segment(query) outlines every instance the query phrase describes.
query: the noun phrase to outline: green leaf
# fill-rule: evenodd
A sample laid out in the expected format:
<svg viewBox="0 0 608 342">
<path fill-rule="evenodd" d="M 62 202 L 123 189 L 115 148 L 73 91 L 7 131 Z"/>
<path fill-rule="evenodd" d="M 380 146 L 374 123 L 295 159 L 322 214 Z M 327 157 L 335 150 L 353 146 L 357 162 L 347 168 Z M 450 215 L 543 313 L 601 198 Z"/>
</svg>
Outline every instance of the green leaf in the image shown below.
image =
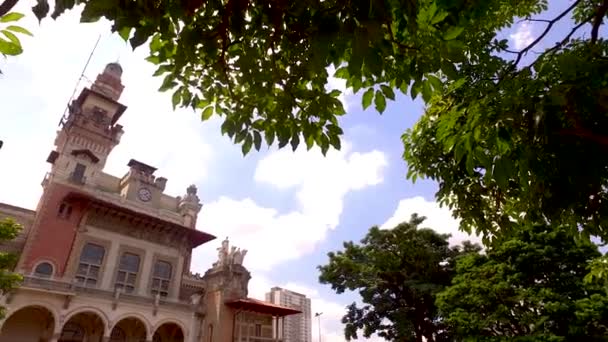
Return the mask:
<svg viewBox="0 0 608 342">
<path fill-rule="evenodd" d="M 382 114 L 386 108 L 386 100 L 384 95 L 379 89 L 375 94 L 375 100 L 374 98 L 375 107 L 378 112 Z"/>
<path fill-rule="evenodd" d="M 33 34 L 29 31 L 26 29 L 22 27 L 11 25 L 9 26 L 7 26 L 6 29 L 14 32 L 21 33 L 26 35 L 33 36 Z"/>
<path fill-rule="evenodd" d="M 344 79 L 348 79 L 350 76 L 349 72 L 347 67 L 341 67 L 335 71 L 334 76 L 336 78 Z"/>
<path fill-rule="evenodd" d="M 156 65 L 160 63 L 160 60 L 158 56 L 155 56 L 151 55 L 144 59 L 151 63 Z"/>
<path fill-rule="evenodd" d="M 21 54 L 23 51 L 21 46 L 13 43 L 12 42 L 1 39 L 0 40 L 0 54 L 10 56 L 15 56 Z"/>
<path fill-rule="evenodd" d="M 431 22 L 432 25 L 434 25 L 438 23 L 443 21 L 449 14 L 448 12 L 441 10 L 441 11 L 436 13 L 432 19 Z"/>
<path fill-rule="evenodd" d="M 1 23 L 12 22 L 17 21 L 24 17 L 24 14 L 19 13 L 15 12 L 12 12 L 0 17 L 0 21 Z"/>
<path fill-rule="evenodd" d="M 235 125 L 233 121 L 227 118 L 221 126 L 221 134 L 223 135 L 228 134 L 228 136 L 232 136 L 234 135 Z"/>
<path fill-rule="evenodd" d="M 298 146 L 300 141 L 299 136 L 298 134 L 294 134 L 291 138 L 290 144 L 291 142 L 292 151 L 294 151 L 296 150 Z"/>
<path fill-rule="evenodd" d="M 362 105 L 364 110 L 366 109 L 371 105 L 373 97 L 374 97 L 374 89 L 372 88 L 370 88 L 363 94 L 362 99 Z"/>
<path fill-rule="evenodd" d="M 174 111 L 177 107 L 177 106 L 181 101 L 181 90 L 179 89 L 175 91 L 172 96 L 172 103 L 173 109 Z"/>
<path fill-rule="evenodd" d="M 399 86 L 399 90 L 403 93 L 401 94 L 407 95 L 408 91 L 408 86 L 410 85 L 406 82 L 402 82 Z"/>
<path fill-rule="evenodd" d="M 272 146 L 273 143 L 275 138 L 275 134 L 273 130 L 269 128 L 267 128 L 264 133 L 266 142 L 268 146 Z"/>
<path fill-rule="evenodd" d="M 511 163 L 503 157 L 500 157 L 495 161 L 494 166 L 492 171 L 492 175 L 496 182 L 500 188 L 506 188 L 508 184 L 508 179 L 509 175 L 508 170 L 508 163 Z"/>
<path fill-rule="evenodd" d="M 443 59 L 441 63 L 441 69 L 442 71 L 449 79 L 454 80 L 458 77 L 458 72 L 454 64 L 444 59 Z"/>
<path fill-rule="evenodd" d="M 253 143 L 253 139 L 251 135 L 249 134 L 246 135 L 243 145 L 242 143 L 242 152 L 244 156 L 248 154 L 251 149 Z"/>
<path fill-rule="evenodd" d="M 142 28 L 138 28 L 140 29 L 136 29 L 134 35 L 129 40 L 130 43 L 133 49 L 133 50 L 140 46 L 146 42 L 149 36 L 148 35 Z"/>
<path fill-rule="evenodd" d="M 388 86 L 384 85 L 380 85 L 381 89 L 384 95 L 385 96 L 391 100 L 395 100 L 395 94 L 392 88 Z"/>
<path fill-rule="evenodd" d="M 433 90 L 437 92 L 441 91 L 443 88 L 443 83 L 440 79 L 435 76 L 431 75 L 427 75 L 427 77 L 429 81 L 432 86 Z"/>
<path fill-rule="evenodd" d="M 415 100 L 417 96 L 420 92 L 421 84 L 422 83 L 417 80 L 416 80 L 410 89 L 410 93 L 412 100 Z"/>
<path fill-rule="evenodd" d="M 330 145 L 334 147 L 336 150 L 340 150 L 341 148 L 341 141 L 338 135 L 330 134 L 329 137 L 329 141 Z"/>
<path fill-rule="evenodd" d="M 307 148 L 307 150 L 310 150 L 314 145 L 314 136 L 311 134 L 310 134 L 305 137 L 305 141 Z"/>
<path fill-rule="evenodd" d="M 259 151 L 261 147 L 262 139 L 261 134 L 257 131 L 253 131 L 253 138 L 254 146 L 257 151 Z"/>
<path fill-rule="evenodd" d="M 17 36 L 11 32 L 7 30 L 0 30 L 11 42 L 19 46 L 21 46 L 21 44 Z"/>
<path fill-rule="evenodd" d="M 214 107 L 210 105 L 203 110 L 201 117 L 201 120 L 204 121 L 208 120 L 214 113 Z"/>
<path fill-rule="evenodd" d="M 463 27 L 453 26 L 447 30 L 443 36 L 443 39 L 447 41 L 456 39 L 464 30 L 464 28 Z"/>
<path fill-rule="evenodd" d="M 174 76 L 171 74 L 170 74 L 165 77 L 165 78 L 159 89 L 159 91 L 163 92 L 174 88 L 177 84 L 178 83 L 174 81 Z"/>
<path fill-rule="evenodd" d="M 431 87 L 431 83 L 427 80 L 422 83 L 422 96 L 424 101 L 428 103 L 430 100 L 432 96 L 433 91 Z"/>
<path fill-rule="evenodd" d="M 341 90 L 335 89 L 331 91 L 328 95 L 331 97 L 335 98 L 339 96 L 343 92 L 339 91 Z"/>
<path fill-rule="evenodd" d="M 132 29 L 131 27 L 122 27 L 118 32 L 119 35 L 125 42 L 128 41 L 131 33 Z"/>
<path fill-rule="evenodd" d="M 170 71 L 170 66 L 168 65 L 160 65 L 156 71 L 154 72 L 153 76 L 159 76 Z M 203 106 L 204 108 L 208 103 Z"/>
</svg>

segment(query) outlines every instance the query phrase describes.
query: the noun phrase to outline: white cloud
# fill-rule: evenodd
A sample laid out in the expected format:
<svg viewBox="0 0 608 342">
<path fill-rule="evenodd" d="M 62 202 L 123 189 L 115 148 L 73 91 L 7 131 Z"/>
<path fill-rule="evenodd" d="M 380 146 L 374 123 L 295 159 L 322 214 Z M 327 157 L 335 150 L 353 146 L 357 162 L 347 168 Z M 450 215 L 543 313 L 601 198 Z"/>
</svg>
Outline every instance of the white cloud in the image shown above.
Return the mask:
<svg viewBox="0 0 608 342">
<path fill-rule="evenodd" d="M 440 207 L 438 203 L 434 201 L 427 201 L 422 197 L 418 196 L 416 197 L 404 199 L 400 201 L 394 213 L 381 227 L 383 229 L 391 229 L 400 223 L 409 221 L 412 214 L 416 213 L 427 218 L 421 226 L 431 228 L 439 233 L 446 234 L 451 234 L 450 243 L 454 245 L 466 240 L 474 242 L 480 242 L 480 238 L 476 236 L 468 234 L 459 230 L 459 220 L 454 218 L 450 210 L 446 207 Z"/>
<path fill-rule="evenodd" d="M 106 63 L 115 61 L 119 58 L 124 70 L 123 81 L 125 89 L 120 101 L 129 107 L 119 122 L 124 126 L 125 132 L 121 142 L 109 158 L 105 171 L 120 177 L 127 171 L 128 160 L 134 158 L 158 168 L 157 174 L 168 178 L 166 193 L 182 195 L 189 184 L 204 181 L 215 151 L 229 144 L 221 137 L 214 121 L 203 125 L 196 114 L 186 110 L 173 111 L 169 93 L 161 93 L 157 91 L 162 79 L 153 77 L 154 66 L 143 60 L 148 53 L 147 46 L 142 46 L 134 52 L 116 35 L 110 35 L 109 23 L 104 20 L 94 24 L 79 24 L 80 10 L 71 11 L 56 20 L 46 19 L 39 25 L 26 2 L 20 2 L 15 10 L 28 14 L 19 24 L 33 32 L 34 38 L 23 37 L 24 53 L 19 56 L 7 58 L 0 66 L 4 74 L 0 80 L 0 92 L 4 100 L 1 114 L 0 139 L 4 140 L 5 146 L 0 152 L 0 164 L 14 167 L 0 169 L 0 201 L 31 208 L 35 207 L 41 192 L 40 182 L 49 166 L 45 161 L 48 154 L 53 148 L 55 130 L 90 53 L 100 33 L 101 39 L 76 93 L 91 83 L 102 70 Z M 204 134 L 202 130 L 213 131 L 217 134 Z"/>
<path fill-rule="evenodd" d="M 534 40 L 533 30 L 533 26 L 528 22 L 522 22 L 517 28 L 514 33 L 510 34 L 510 38 L 516 49 L 520 50 L 531 44 Z"/>
<path fill-rule="evenodd" d="M 342 213 L 344 196 L 349 192 L 382 183 L 382 172 L 387 165 L 387 160 L 384 154 L 376 150 L 364 153 L 350 151 L 349 144 L 346 143 L 341 151 L 331 150 L 324 158 L 318 149 L 314 149 L 309 152 L 299 148 L 295 153 L 287 149 L 272 152 L 258 163 L 255 173 L 255 180 L 260 183 L 264 183 L 283 191 L 294 188 L 297 200 L 296 208 L 285 213 L 257 204 L 251 197 L 239 200 L 223 197 L 206 205 L 201 213 L 200 228 L 222 238 L 228 236 L 235 245 L 248 249 L 247 263 L 252 269 L 265 271 L 280 263 L 296 259 L 313 251 L 316 245 L 325 239 L 327 232 L 337 226 Z M 208 249 L 196 252 L 193 263 L 197 269 L 205 269 L 213 257 Z"/>
</svg>

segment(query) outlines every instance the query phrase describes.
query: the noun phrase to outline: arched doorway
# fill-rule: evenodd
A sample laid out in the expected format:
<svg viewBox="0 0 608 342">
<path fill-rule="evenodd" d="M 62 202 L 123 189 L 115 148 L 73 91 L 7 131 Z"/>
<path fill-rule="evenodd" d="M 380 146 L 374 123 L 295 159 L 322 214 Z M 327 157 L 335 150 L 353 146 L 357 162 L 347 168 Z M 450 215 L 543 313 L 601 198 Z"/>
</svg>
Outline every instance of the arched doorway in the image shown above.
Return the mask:
<svg viewBox="0 0 608 342">
<path fill-rule="evenodd" d="M 114 326 L 111 332 L 110 337 L 110 342 L 146 342 L 147 330 L 145 324 L 139 319 L 130 317 L 121 320 Z"/>
<path fill-rule="evenodd" d="M 153 336 L 153 342 L 184 342 L 184 333 L 179 325 L 172 323 L 166 323 L 158 327 L 155 332 Z"/>
<path fill-rule="evenodd" d="M 46 342 L 51 340 L 53 334 L 55 322 L 53 315 L 50 310 L 41 306 L 27 306 L 10 315 L 5 322 L 0 333 L 0 342 L 11 342 L 15 341 L 32 342 Z"/>
<path fill-rule="evenodd" d="M 102 319 L 96 313 L 87 311 L 79 313 L 71 317 L 65 324 L 60 335 L 59 342 L 102 342 L 104 331 L 104 327 L 105 325 Z"/>
</svg>

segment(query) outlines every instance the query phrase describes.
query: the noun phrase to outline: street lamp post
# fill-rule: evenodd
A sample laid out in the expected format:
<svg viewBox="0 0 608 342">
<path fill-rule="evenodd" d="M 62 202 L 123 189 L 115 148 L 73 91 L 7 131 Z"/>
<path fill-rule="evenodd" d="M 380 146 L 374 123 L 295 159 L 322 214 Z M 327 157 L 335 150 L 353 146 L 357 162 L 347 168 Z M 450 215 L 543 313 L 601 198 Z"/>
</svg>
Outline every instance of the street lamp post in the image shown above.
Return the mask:
<svg viewBox="0 0 608 342">
<path fill-rule="evenodd" d="M 315 313 L 315 317 L 318 318 L 318 323 L 319 339 L 319 340 L 317 341 L 322 342 L 321 337 L 321 315 L 324 313 L 320 312 L 317 312 L 319 313 Z"/>
</svg>

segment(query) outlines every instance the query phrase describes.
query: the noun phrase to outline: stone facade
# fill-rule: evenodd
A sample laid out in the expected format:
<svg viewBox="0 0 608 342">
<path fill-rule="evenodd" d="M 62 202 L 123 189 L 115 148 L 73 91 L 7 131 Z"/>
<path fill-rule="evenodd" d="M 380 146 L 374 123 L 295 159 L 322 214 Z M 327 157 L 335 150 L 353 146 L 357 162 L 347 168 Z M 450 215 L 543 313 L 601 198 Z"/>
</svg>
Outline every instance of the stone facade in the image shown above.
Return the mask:
<svg viewBox="0 0 608 342">
<path fill-rule="evenodd" d="M 47 160 L 52 166 L 42 182 L 43 193 L 35 211 L 0 203 L 0 218 L 12 217 L 24 227 L 18 238 L 0 246 L 2 250 L 13 252 L 20 256 L 15 270 L 24 276 L 24 282 L 19 288 L 2 296 L 0 302 L 7 309 L 5 318 L 0 321 L 0 342 L 56 341 L 67 342 L 176 342 L 283 341 L 276 322 L 298 311 L 247 298 L 247 287 L 251 275 L 243 265 L 247 251 L 230 246 L 226 238 L 218 249 L 218 261 L 202 276 L 190 273 L 190 261 L 193 249 L 214 239 L 212 235 L 196 230 L 196 220 L 202 206 L 195 186 L 190 186 L 183 196 L 174 197 L 164 193 L 167 178 L 155 176 L 156 168 L 132 159 L 123 178 L 103 173 L 104 166 L 112 150 L 120 141 L 124 129 L 117 122 L 127 107 L 118 102 L 123 89 L 121 65 L 110 63 L 89 90 L 85 88 L 69 107 L 69 115 L 63 119 L 52 151 Z"/>
</svg>

